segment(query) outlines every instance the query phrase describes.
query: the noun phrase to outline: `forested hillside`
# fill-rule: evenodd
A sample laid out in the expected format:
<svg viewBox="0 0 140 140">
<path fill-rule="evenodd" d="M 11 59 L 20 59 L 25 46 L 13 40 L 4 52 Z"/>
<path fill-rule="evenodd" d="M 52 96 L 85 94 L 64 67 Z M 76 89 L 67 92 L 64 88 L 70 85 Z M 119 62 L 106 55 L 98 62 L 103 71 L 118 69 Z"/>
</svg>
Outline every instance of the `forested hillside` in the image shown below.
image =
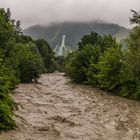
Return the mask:
<svg viewBox="0 0 140 140">
<path fill-rule="evenodd" d="M 24 34 L 29 35 L 37 39 L 38 38 L 42 38 L 47 39 L 51 47 L 54 48 L 56 45 L 60 45 L 61 43 L 63 33 L 64 34 L 66 35 L 66 45 L 73 49 L 77 48 L 77 44 L 80 40 L 82 36 L 90 33 L 91 31 L 99 33 L 101 35 L 110 34 L 117 37 L 118 40 L 125 39 L 128 34 L 128 33 L 130 30 L 116 24 L 107 23 L 101 22 L 65 22 L 63 23 L 55 23 L 47 26 L 43 26 L 39 25 L 32 26 L 24 30 Z"/>
</svg>

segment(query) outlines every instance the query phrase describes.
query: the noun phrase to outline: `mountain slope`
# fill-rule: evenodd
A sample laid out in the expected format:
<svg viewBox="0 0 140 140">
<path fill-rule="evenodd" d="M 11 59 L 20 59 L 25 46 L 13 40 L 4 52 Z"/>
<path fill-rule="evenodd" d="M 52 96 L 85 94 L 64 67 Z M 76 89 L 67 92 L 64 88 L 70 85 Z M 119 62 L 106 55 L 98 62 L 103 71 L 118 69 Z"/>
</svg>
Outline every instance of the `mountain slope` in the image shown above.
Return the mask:
<svg viewBox="0 0 140 140">
<path fill-rule="evenodd" d="M 38 25 L 32 26 L 24 30 L 24 34 L 29 35 L 30 35 L 35 38 L 43 38 L 47 40 L 52 48 L 55 48 L 56 45 L 60 45 L 62 40 L 62 35 L 66 34 L 66 45 L 73 49 L 75 49 L 77 45 L 77 44 L 82 36 L 88 34 L 92 31 L 94 31 L 102 35 L 107 34 L 111 34 L 114 36 L 115 36 L 120 40 L 126 37 L 129 31 L 129 30 L 123 27 L 116 24 L 107 23 L 91 22 L 87 23 L 77 22 L 67 22 L 63 23 L 55 23 L 48 26 L 44 26 Z"/>
</svg>

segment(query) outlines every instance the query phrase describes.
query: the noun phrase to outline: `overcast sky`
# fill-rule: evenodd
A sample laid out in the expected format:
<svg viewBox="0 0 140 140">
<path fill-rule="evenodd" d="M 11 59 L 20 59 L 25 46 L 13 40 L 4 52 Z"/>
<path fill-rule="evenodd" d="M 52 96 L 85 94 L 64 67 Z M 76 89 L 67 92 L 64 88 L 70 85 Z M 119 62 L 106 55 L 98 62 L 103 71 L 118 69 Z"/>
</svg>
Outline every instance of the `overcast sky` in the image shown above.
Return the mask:
<svg viewBox="0 0 140 140">
<path fill-rule="evenodd" d="M 47 25 L 52 22 L 75 21 L 93 21 L 98 19 L 109 22 L 117 23 L 121 25 L 126 27 L 130 27 L 129 21 L 129 17 L 132 15 L 129 9 L 140 10 L 140 0 L 0 0 L 0 7 L 3 8 L 10 8 L 12 13 L 12 17 L 17 20 L 20 20 L 22 23 L 22 27 L 25 28 L 32 25 L 39 24 L 45 24 Z"/>
</svg>

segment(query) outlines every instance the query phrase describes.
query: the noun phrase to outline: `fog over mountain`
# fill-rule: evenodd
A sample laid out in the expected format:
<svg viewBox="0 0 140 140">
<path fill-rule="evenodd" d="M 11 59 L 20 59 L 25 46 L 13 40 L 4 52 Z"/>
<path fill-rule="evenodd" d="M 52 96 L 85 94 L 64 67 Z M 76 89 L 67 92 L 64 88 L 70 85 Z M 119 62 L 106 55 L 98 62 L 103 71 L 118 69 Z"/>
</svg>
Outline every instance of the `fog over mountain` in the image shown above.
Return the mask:
<svg viewBox="0 0 140 140">
<path fill-rule="evenodd" d="M 91 33 L 92 31 L 95 32 L 99 33 L 101 35 L 110 34 L 117 38 L 118 40 L 122 40 L 123 39 L 128 35 L 129 29 L 128 29 L 117 24 L 107 23 L 96 21 L 92 22 L 72 22 L 56 23 L 52 24 L 49 26 L 44 26 L 38 25 L 32 26 L 24 30 L 24 34 L 29 35 L 37 39 L 38 38 L 43 38 L 47 40 L 52 48 L 55 48 L 56 46 L 61 44 L 63 34 L 64 35 L 66 35 L 66 45 L 71 49 L 75 49 L 77 46 L 77 44 L 80 40 L 83 35 L 86 35 Z"/>
<path fill-rule="evenodd" d="M 119 24 L 126 27 L 130 27 L 129 20 L 129 18 L 131 15 L 130 9 L 139 10 L 140 8 L 140 0 L 133 0 L 135 1 L 129 0 L 0 0 L 0 7 L 8 8 L 9 7 L 11 9 L 12 13 L 12 17 L 21 21 L 22 23 L 22 27 L 25 28 L 30 27 L 28 26 L 39 24 L 44 25 L 42 24 L 48 25 L 53 22 L 59 22 L 78 21 L 87 22 L 97 20 L 101 20 L 113 23 Z"/>
</svg>

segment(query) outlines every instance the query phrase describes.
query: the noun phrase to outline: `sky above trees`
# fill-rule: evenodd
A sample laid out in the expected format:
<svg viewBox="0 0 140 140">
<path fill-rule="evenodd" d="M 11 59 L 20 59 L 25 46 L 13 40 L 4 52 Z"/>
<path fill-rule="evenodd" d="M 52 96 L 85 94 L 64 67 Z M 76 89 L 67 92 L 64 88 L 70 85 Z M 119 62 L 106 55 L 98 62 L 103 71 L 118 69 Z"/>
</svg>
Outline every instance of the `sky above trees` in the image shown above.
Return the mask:
<svg viewBox="0 0 140 140">
<path fill-rule="evenodd" d="M 22 23 L 22 27 L 25 28 L 32 25 L 39 24 L 43 24 L 47 25 L 53 22 L 76 21 L 86 21 L 103 20 L 103 21 L 116 23 L 126 27 L 130 27 L 129 21 L 129 17 L 132 15 L 129 9 L 140 10 L 140 0 L 0 0 L 0 7 L 3 8 L 10 8 L 12 13 L 12 17 L 21 21 Z"/>
</svg>

